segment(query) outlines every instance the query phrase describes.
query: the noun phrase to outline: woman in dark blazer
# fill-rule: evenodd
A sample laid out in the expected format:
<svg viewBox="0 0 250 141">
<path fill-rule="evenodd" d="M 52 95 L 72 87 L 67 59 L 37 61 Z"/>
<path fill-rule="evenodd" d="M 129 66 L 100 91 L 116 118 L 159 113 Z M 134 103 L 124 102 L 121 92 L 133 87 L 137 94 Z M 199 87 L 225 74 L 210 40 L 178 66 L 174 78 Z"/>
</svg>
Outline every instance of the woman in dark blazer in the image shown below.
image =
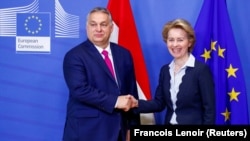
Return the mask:
<svg viewBox="0 0 250 141">
<path fill-rule="evenodd" d="M 162 33 L 163 39 L 167 46 L 169 53 L 173 56 L 173 60 L 170 63 L 163 66 L 160 71 L 159 80 L 154 99 L 148 101 L 142 100 L 138 100 L 138 107 L 137 111 L 141 113 L 159 112 L 167 108 L 165 119 L 165 124 L 180 125 L 196 125 L 215 124 L 215 96 L 214 83 L 212 75 L 208 66 L 203 63 L 198 61 L 191 53 L 193 49 L 195 41 L 195 34 L 193 29 L 190 24 L 186 20 L 182 19 L 177 19 L 167 23 L 164 27 Z"/>
</svg>

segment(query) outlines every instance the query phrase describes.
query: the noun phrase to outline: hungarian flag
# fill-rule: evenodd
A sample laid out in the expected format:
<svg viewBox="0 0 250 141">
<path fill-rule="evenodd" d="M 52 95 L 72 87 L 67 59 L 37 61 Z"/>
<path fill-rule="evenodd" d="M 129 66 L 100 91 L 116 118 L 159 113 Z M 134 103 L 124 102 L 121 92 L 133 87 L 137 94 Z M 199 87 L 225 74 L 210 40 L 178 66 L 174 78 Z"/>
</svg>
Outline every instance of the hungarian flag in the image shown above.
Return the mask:
<svg viewBox="0 0 250 141">
<path fill-rule="evenodd" d="M 135 66 L 135 70 L 137 82 L 139 97 L 141 99 L 151 99 L 149 83 L 146 66 L 144 62 L 144 59 L 139 39 L 136 28 L 135 22 L 134 20 L 132 11 L 129 0 L 109 0 L 107 8 L 108 8 L 112 15 L 113 20 L 114 24 L 114 30 L 111 36 L 111 41 L 117 43 L 122 46 L 130 50 L 131 53 L 134 61 Z M 141 114 L 141 123 L 144 124 L 154 124 L 154 117 L 153 113 L 149 113 L 151 114 Z"/>
</svg>

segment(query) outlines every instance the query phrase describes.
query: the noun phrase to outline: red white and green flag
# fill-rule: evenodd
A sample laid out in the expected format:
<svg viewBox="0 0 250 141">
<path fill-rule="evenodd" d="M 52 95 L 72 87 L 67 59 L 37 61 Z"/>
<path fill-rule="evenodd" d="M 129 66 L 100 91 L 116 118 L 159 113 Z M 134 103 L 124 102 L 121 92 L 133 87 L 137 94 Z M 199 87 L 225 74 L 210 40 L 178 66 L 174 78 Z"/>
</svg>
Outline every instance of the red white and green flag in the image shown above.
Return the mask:
<svg viewBox="0 0 250 141">
<path fill-rule="evenodd" d="M 139 98 L 142 99 L 147 99 L 145 100 L 151 99 L 150 89 L 148 76 L 143 54 L 138 35 L 132 11 L 129 0 L 109 0 L 107 8 L 108 8 L 112 15 L 113 20 L 114 24 L 114 30 L 111 36 L 111 41 L 117 43 L 130 50 L 131 53 L 134 61 L 136 77 L 137 81 L 138 90 Z M 141 114 L 141 123 L 144 124 L 154 124 L 155 122 L 153 113 L 148 113 L 150 114 Z"/>
</svg>

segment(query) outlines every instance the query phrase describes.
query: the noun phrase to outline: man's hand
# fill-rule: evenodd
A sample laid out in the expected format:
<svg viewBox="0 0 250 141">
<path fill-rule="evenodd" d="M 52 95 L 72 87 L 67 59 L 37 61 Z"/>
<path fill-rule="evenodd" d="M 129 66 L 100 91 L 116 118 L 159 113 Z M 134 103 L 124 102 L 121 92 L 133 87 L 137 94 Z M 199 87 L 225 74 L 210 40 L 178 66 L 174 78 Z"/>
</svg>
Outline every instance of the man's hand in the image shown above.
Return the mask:
<svg viewBox="0 0 250 141">
<path fill-rule="evenodd" d="M 123 95 L 118 97 L 116 104 L 116 108 L 119 109 L 121 109 L 125 111 L 129 111 L 130 109 L 138 106 L 138 102 L 132 95 L 128 94 L 129 95 Z"/>
</svg>

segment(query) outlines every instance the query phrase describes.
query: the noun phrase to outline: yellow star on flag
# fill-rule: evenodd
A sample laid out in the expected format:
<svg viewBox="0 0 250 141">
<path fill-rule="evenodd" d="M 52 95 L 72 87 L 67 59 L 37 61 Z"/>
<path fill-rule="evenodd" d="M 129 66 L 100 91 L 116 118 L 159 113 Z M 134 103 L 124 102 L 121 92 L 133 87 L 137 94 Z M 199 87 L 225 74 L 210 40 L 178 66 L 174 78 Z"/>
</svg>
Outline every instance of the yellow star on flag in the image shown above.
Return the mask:
<svg viewBox="0 0 250 141">
<path fill-rule="evenodd" d="M 240 92 L 235 92 L 234 87 L 231 92 L 228 93 L 228 94 L 230 97 L 230 101 L 234 100 L 238 101 L 238 94 L 239 96 Z"/>
<path fill-rule="evenodd" d="M 220 57 L 224 58 L 224 54 L 223 54 L 225 50 L 225 49 L 220 48 L 220 45 L 218 51 L 218 56 L 222 56 Z"/>
<path fill-rule="evenodd" d="M 212 50 L 216 51 L 216 47 L 215 46 L 217 42 L 218 41 L 214 41 L 212 42 L 211 43 L 211 50 Z"/>
<path fill-rule="evenodd" d="M 205 58 L 205 62 L 209 59 L 211 58 L 210 53 L 211 53 L 210 49 L 208 52 L 206 49 L 207 48 L 204 48 L 204 52 L 201 56 Z"/>
<path fill-rule="evenodd" d="M 225 121 L 224 119 L 225 123 L 228 119 L 229 120 L 231 112 L 230 113 L 226 107 L 226 111 L 224 113 L 220 113 L 225 117 Z"/>
<path fill-rule="evenodd" d="M 228 72 L 228 79 L 231 75 L 232 76 L 236 77 L 235 72 L 239 69 L 237 68 L 233 68 L 232 65 L 231 63 L 228 69 L 225 70 Z"/>
</svg>

